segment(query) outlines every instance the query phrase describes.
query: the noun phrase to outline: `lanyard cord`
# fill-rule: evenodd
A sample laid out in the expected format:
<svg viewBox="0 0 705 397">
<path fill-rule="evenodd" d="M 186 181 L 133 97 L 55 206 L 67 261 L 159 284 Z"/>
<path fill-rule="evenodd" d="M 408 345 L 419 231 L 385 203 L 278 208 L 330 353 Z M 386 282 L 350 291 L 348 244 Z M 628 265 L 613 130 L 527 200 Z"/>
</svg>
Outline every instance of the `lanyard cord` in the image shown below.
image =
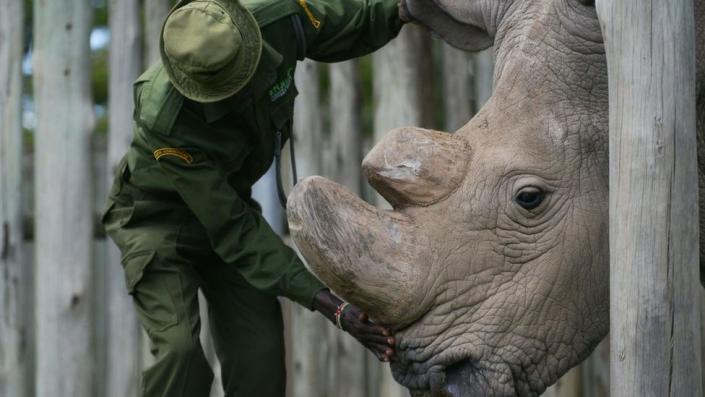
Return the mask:
<svg viewBox="0 0 705 397">
<path fill-rule="evenodd" d="M 281 163 L 282 133 L 278 130 L 275 136 L 275 162 L 277 185 L 277 191 L 279 200 L 282 207 L 286 210 L 287 202 L 287 197 L 284 189 L 282 180 Z M 298 180 L 295 157 L 294 138 L 293 133 L 292 133 L 289 140 L 290 155 L 293 185 L 295 187 Z"/>
<path fill-rule="evenodd" d="M 281 168 L 281 158 L 282 136 L 281 130 L 276 131 L 275 154 L 277 186 L 278 195 L 281 206 L 286 210 L 287 200 L 282 181 Z M 307 49 L 305 32 L 299 15 L 294 13 L 291 18 L 297 41 L 297 60 L 302 61 L 306 56 Z M 293 186 L 296 186 L 298 179 L 295 156 L 294 139 L 293 129 L 289 123 L 290 131 L 289 143 L 291 167 L 292 173 Z"/>
<path fill-rule="evenodd" d="M 294 141 L 295 141 L 293 132 L 292 130 L 291 135 L 289 140 L 290 158 L 292 170 L 292 186 L 294 186 L 295 187 L 298 181 L 297 169 L 296 162 L 295 154 Z"/>
</svg>

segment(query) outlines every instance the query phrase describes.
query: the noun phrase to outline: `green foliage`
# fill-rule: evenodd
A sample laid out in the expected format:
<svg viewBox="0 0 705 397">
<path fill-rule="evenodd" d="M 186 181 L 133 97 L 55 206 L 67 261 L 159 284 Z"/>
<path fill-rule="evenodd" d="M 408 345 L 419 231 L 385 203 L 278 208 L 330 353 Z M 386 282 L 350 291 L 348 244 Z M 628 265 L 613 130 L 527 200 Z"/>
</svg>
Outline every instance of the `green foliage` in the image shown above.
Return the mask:
<svg viewBox="0 0 705 397">
<path fill-rule="evenodd" d="M 366 136 L 372 136 L 374 133 L 374 111 L 373 102 L 374 94 L 373 85 L 372 54 L 359 59 L 359 66 L 361 90 L 361 123 L 362 133 Z"/>
<path fill-rule="evenodd" d="M 23 148 L 25 151 L 32 152 L 34 148 L 34 138 L 35 136 L 32 130 L 23 127 L 22 132 L 22 137 L 23 143 L 22 141 Z"/>
<path fill-rule="evenodd" d="M 108 116 L 108 112 L 105 112 L 101 117 L 97 118 L 94 133 L 98 134 L 102 134 L 104 135 L 108 133 L 108 121 L 109 123 Z"/>
<path fill-rule="evenodd" d="M 109 69 L 108 66 L 108 51 L 105 49 L 93 52 L 91 57 L 92 69 L 91 81 L 94 103 L 103 105 L 107 104 L 108 98 Z"/>
<path fill-rule="evenodd" d="M 93 6 L 94 10 L 93 19 L 93 24 L 95 27 L 106 26 L 108 25 L 109 18 L 108 17 L 108 8 L 106 0 L 93 0 Z"/>
<path fill-rule="evenodd" d="M 23 75 L 22 80 L 22 92 L 25 93 L 32 93 L 33 91 L 33 84 L 34 82 L 32 77 L 30 74 L 29 76 Z"/>
<path fill-rule="evenodd" d="M 23 25 L 24 29 L 24 52 L 28 51 L 31 42 L 33 23 L 33 0 L 23 0 L 24 10 L 24 21 Z"/>
<path fill-rule="evenodd" d="M 109 57 L 108 48 L 93 51 L 91 55 L 91 85 L 94 103 L 102 105 L 106 105 L 108 100 L 109 68 Z M 109 16 L 107 0 L 92 0 L 93 6 L 93 27 L 98 28 L 107 27 L 109 23 Z"/>
</svg>

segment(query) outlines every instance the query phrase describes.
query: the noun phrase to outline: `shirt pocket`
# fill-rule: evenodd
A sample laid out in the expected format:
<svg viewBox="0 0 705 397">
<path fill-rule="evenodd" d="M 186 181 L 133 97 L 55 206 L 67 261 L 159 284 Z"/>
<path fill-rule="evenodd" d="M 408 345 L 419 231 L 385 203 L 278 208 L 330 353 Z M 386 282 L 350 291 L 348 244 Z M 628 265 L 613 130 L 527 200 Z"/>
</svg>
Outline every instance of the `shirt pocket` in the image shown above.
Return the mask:
<svg viewBox="0 0 705 397">
<path fill-rule="evenodd" d="M 270 118 L 275 131 L 287 130 L 293 118 L 294 110 L 294 105 L 295 99 L 298 94 L 296 87 L 292 84 L 290 91 L 283 97 L 271 104 L 270 109 Z"/>
</svg>

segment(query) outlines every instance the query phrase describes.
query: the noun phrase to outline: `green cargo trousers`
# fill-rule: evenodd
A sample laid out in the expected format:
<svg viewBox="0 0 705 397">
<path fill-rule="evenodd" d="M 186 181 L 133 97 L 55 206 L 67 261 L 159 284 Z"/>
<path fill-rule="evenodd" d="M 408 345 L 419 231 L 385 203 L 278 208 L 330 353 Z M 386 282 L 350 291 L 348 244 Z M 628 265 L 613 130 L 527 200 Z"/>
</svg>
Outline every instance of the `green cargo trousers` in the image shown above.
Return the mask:
<svg viewBox="0 0 705 397">
<path fill-rule="evenodd" d="M 155 364 L 144 371 L 140 391 L 142 396 L 152 397 L 163 396 L 193 397 L 208 396 L 214 376 L 199 341 L 200 322 L 197 292 L 200 287 L 208 301 L 210 325 L 216 352 L 221 364 L 223 387 L 227 397 L 282 397 L 285 391 L 283 327 L 280 307 L 277 299 L 250 286 L 232 265 L 225 264 L 211 249 L 204 229 L 177 196 L 144 193 L 126 183 L 124 163 L 111 190 L 103 219 L 106 231 L 120 248 L 128 293 L 132 296 L 139 319 L 150 340 L 150 350 L 156 360 Z"/>
</svg>

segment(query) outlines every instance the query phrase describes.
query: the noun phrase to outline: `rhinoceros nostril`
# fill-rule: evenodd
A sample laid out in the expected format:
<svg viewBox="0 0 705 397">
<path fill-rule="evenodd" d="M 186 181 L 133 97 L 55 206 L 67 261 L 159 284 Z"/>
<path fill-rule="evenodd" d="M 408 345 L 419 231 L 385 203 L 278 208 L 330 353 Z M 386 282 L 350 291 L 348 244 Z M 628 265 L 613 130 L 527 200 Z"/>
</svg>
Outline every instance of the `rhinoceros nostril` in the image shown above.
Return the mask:
<svg viewBox="0 0 705 397">
<path fill-rule="evenodd" d="M 449 396 L 459 397 L 475 395 L 476 390 L 471 383 L 475 377 L 476 369 L 474 365 L 468 361 L 464 361 L 452 365 L 446 368 L 446 381 L 445 390 Z"/>
</svg>

